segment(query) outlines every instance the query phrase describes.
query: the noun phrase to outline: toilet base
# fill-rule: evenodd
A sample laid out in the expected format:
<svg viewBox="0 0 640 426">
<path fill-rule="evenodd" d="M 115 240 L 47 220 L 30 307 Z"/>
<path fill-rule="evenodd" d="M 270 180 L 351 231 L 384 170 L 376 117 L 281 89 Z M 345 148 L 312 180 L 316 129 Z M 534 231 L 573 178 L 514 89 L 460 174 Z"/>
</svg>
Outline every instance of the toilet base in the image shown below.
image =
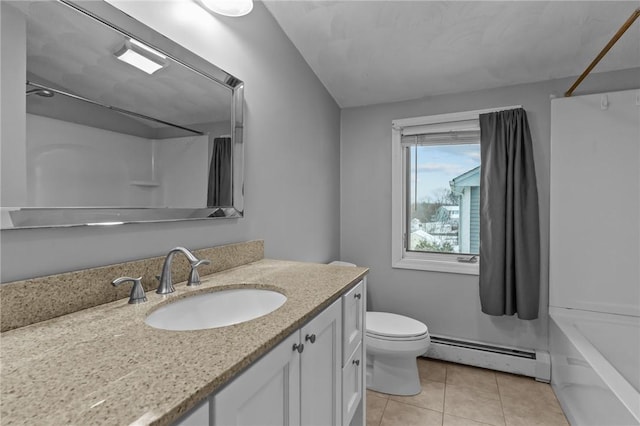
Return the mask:
<svg viewBox="0 0 640 426">
<path fill-rule="evenodd" d="M 422 391 L 417 365 L 417 361 L 416 357 L 406 357 L 388 356 L 377 354 L 375 355 L 367 354 L 367 372 L 366 380 L 368 389 L 387 394 L 405 396 L 409 396 L 418 394 Z"/>
</svg>

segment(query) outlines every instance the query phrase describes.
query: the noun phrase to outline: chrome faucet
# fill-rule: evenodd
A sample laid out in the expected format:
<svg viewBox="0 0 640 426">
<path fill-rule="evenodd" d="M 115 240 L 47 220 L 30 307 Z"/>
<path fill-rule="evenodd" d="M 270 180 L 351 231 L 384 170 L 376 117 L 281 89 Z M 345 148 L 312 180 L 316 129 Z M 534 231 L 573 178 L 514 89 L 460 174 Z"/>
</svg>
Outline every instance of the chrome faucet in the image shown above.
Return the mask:
<svg viewBox="0 0 640 426">
<path fill-rule="evenodd" d="M 197 267 L 204 264 L 210 264 L 211 260 L 203 259 L 201 260 L 197 258 L 187 249 L 183 247 L 175 247 L 169 251 L 165 259 L 159 281 L 160 281 L 156 294 L 169 294 L 175 291 L 172 281 L 171 267 L 174 254 L 180 252 L 184 254 L 190 263 L 191 269 L 189 276 L 187 286 L 195 286 L 200 284 L 200 279 Z"/>
</svg>

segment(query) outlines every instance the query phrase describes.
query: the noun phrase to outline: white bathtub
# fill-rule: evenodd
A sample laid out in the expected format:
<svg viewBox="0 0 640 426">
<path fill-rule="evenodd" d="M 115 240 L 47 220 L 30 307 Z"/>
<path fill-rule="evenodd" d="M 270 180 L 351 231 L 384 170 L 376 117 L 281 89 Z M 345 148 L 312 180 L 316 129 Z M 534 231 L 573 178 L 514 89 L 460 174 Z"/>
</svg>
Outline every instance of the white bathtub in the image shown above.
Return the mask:
<svg viewBox="0 0 640 426">
<path fill-rule="evenodd" d="M 640 318 L 636 317 L 550 307 L 550 347 L 552 370 L 551 382 L 554 390 L 570 423 L 575 426 L 580 425 L 608 426 L 619 425 L 627 426 L 640 425 Z"/>
</svg>

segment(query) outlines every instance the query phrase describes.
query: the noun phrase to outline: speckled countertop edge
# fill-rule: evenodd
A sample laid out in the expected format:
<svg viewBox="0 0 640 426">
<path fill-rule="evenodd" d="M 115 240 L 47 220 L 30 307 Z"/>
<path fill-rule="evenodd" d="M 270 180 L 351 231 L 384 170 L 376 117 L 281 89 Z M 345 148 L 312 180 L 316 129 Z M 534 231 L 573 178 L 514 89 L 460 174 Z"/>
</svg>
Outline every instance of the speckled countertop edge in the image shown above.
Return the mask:
<svg viewBox="0 0 640 426">
<path fill-rule="evenodd" d="M 178 284 L 175 293 L 167 297 L 147 292 L 149 302 L 139 305 L 128 305 L 126 299 L 102 305 L 0 334 L 0 419 L 3 425 L 34 424 L 140 424 L 165 425 L 170 424 L 210 394 L 219 388 L 334 301 L 366 275 L 368 269 L 275 260 L 263 260 L 203 277 L 203 285 L 194 289 Z M 178 332 L 154 329 L 144 323 L 145 317 L 159 305 L 191 294 L 243 286 L 275 288 L 287 296 L 287 302 L 271 314 L 247 322 L 217 329 Z"/>
</svg>

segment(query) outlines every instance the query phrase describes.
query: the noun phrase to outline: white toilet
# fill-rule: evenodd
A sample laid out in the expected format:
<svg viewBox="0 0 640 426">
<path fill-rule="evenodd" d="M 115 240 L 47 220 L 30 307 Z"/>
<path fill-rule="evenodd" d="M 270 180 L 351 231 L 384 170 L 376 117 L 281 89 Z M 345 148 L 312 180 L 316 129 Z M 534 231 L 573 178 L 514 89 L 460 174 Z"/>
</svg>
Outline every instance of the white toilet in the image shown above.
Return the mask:
<svg viewBox="0 0 640 426">
<path fill-rule="evenodd" d="M 421 322 L 401 315 L 384 312 L 366 312 L 366 321 L 367 387 L 372 390 L 393 395 L 417 395 L 421 390 L 416 358 L 426 352 L 430 343 L 430 339 L 427 326 Z"/>
<path fill-rule="evenodd" d="M 421 390 L 416 358 L 426 352 L 430 344 L 430 339 L 427 326 L 421 322 L 405 316 L 384 312 L 366 312 L 366 375 L 367 388 L 383 393 L 395 395 L 417 395 Z M 357 266 L 349 262 L 333 261 L 331 265 L 348 266 Z"/>
</svg>

